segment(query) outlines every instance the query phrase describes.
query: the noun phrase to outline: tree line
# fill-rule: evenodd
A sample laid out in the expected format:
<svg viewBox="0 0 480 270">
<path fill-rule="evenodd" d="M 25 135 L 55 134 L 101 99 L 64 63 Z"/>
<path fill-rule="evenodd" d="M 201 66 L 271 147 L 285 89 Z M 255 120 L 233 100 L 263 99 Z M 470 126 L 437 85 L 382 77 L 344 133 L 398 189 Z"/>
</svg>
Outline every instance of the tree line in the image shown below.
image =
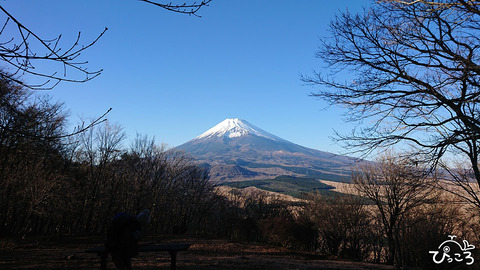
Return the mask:
<svg viewBox="0 0 480 270">
<path fill-rule="evenodd" d="M 3 196 L 0 202 L 0 234 L 65 233 L 103 233 L 110 219 L 118 212 L 135 213 L 144 208 L 151 208 L 153 224 L 157 231 L 179 233 L 186 232 L 191 226 L 201 224 L 218 198 L 213 192 L 213 185 L 208 182 L 208 172 L 193 163 L 184 153 L 156 145 L 153 139 L 138 135 L 127 148 L 124 145 L 126 137 L 121 128 L 106 121 L 100 123 L 80 133 L 67 133 L 66 128 L 67 117 L 61 104 L 51 102 L 46 98 L 32 99 L 27 90 L 11 81 L 3 79 L 0 83 L 0 192 Z"/>
</svg>

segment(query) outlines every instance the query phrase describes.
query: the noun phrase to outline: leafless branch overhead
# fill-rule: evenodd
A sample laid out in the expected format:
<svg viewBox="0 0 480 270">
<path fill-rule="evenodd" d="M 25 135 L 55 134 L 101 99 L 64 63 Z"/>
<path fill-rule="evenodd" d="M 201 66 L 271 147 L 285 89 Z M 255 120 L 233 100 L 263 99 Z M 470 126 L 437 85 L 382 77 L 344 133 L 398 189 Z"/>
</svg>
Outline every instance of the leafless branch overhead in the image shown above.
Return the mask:
<svg viewBox="0 0 480 270">
<path fill-rule="evenodd" d="M 172 1 L 167 4 L 158 1 L 144 0 L 138 0 L 140 1 L 148 3 L 165 9 L 174 12 L 191 15 L 200 16 L 196 13 L 204 6 L 208 6 L 208 4 L 213 0 L 205 0 L 198 3 L 197 2 L 189 3 L 184 2 L 183 4 L 174 4 Z"/>
<path fill-rule="evenodd" d="M 4 14 L 0 19 L 0 29 L 0 61 L 6 64 L 4 70 L 0 72 L 0 77 L 9 80 L 32 90 L 50 90 L 63 81 L 82 83 L 93 79 L 101 74 L 103 70 L 101 69 L 90 71 L 87 67 L 88 61 L 80 59 L 81 54 L 86 50 L 97 43 L 107 30 L 107 27 L 95 38 L 89 42 L 81 44 L 81 32 L 78 32 L 77 36 L 70 44 L 66 44 L 65 38 L 62 39 L 62 33 L 55 37 L 43 37 L 24 24 L 13 14 L 0 5 L 0 14 Z M 201 8 L 208 5 L 212 0 L 204 0 L 200 2 L 185 3 L 179 4 L 171 3 L 162 3 L 158 1 L 144 0 L 139 0 L 167 10 L 173 12 L 184 14 L 199 16 L 197 13 Z M 24 79 L 19 78 L 25 75 L 30 75 L 28 84 Z"/>
<path fill-rule="evenodd" d="M 102 70 L 89 71 L 86 66 L 87 61 L 80 61 L 78 59 L 82 52 L 91 47 L 103 36 L 107 29 L 106 27 L 94 40 L 87 44 L 80 45 L 81 33 L 79 32 L 73 43 L 66 48 L 62 48 L 62 34 L 52 39 L 42 38 L 23 24 L 13 15 L 0 5 L 0 12 L 6 16 L 2 27 L 0 31 L 0 60 L 7 64 L 9 70 L 3 71 L 0 74 L 3 78 L 7 78 L 30 89 L 39 90 L 51 89 L 57 85 L 60 81 L 81 82 L 86 82 L 96 77 L 101 74 Z M 26 74 L 45 79 L 40 84 L 31 84 L 23 82 L 19 77 Z M 40 61 L 47 64 L 52 65 L 52 71 L 41 71 L 36 69 L 36 66 Z"/>
</svg>

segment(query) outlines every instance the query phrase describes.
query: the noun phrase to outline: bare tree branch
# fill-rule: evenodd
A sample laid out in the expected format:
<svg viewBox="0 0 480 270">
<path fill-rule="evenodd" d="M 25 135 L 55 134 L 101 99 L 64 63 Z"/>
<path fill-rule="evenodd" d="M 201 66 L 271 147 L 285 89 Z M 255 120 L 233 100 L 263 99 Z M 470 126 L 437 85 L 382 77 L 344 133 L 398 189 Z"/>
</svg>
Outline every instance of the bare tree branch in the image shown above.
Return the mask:
<svg viewBox="0 0 480 270">
<path fill-rule="evenodd" d="M 103 36 L 108 29 L 106 28 L 93 40 L 85 44 L 81 44 L 81 32 L 78 33 L 76 39 L 70 44 L 64 44 L 61 34 L 53 38 L 46 38 L 33 31 L 25 25 L 13 14 L 0 5 L 0 12 L 4 15 L 5 19 L 0 30 L 0 62 L 6 63 L 9 69 L 0 72 L 0 76 L 32 90 L 50 90 L 56 86 L 61 82 L 68 82 L 83 83 L 89 81 L 98 76 L 102 73 L 102 69 L 91 71 L 86 67 L 88 61 L 80 60 L 80 56 L 88 49 L 97 43 Z M 158 1 L 143 0 L 139 0 L 172 12 L 200 17 L 197 13 L 201 8 L 208 5 L 212 0 L 204 0 L 200 2 L 177 4 L 171 3 L 162 3 Z M 24 75 L 30 75 L 34 78 L 39 78 L 39 83 L 26 82 L 19 78 Z M 39 63 L 42 63 L 50 69 L 43 67 L 39 69 Z"/>
<path fill-rule="evenodd" d="M 156 6 L 166 9 L 166 10 L 178 13 L 192 15 L 199 17 L 201 17 L 196 13 L 204 6 L 208 6 L 208 4 L 213 0 L 203 0 L 199 3 L 195 2 L 192 3 L 174 4 L 171 2 L 167 4 L 156 1 L 146 0 L 138 0 L 140 1 L 155 5 Z"/>
<path fill-rule="evenodd" d="M 0 11 L 7 17 L 0 33 L 0 37 L 3 37 L 7 28 L 17 33 L 14 36 L 8 37 L 6 41 L 0 42 L 0 59 L 6 63 L 14 70 L 8 73 L 2 72 L 0 75 L 28 88 L 35 90 L 46 90 L 51 89 L 62 81 L 75 82 L 86 82 L 100 75 L 103 70 L 90 71 L 84 66 L 89 62 L 83 61 L 76 61 L 83 52 L 97 43 L 107 30 L 106 28 L 91 42 L 85 45 L 80 45 L 81 33 L 79 32 L 75 41 L 65 50 L 60 47 L 62 34 L 53 39 L 48 39 L 42 38 L 25 26 L 3 7 L 0 4 Z M 39 61 L 55 64 L 61 68 L 62 72 L 54 71 L 49 73 L 35 70 L 35 63 Z M 45 79 L 44 83 L 38 84 L 28 84 L 17 78 L 18 76 L 28 74 Z M 70 73 L 75 73 L 71 77 Z M 77 73 L 82 75 L 78 77 Z"/>
</svg>

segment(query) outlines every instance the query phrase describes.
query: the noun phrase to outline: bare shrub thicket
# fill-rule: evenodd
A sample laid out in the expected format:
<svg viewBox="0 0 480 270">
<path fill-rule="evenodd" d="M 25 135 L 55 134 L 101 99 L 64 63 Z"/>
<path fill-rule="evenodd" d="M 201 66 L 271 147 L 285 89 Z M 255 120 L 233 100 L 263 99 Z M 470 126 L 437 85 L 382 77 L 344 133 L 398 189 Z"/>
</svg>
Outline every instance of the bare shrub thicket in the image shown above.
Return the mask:
<svg viewBox="0 0 480 270">
<path fill-rule="evenodd" d="M 438 246 L 442 241 L 447 240 L 449 235 L 455 235 L 461 239 L 467 239 L 471 242 L 476 240 L 476 236 L 472 238 L 472 233 L 476 230 L 474 224 L 467 213 L 462 213 L 459 209 L 458 205 L 447 203 L 438 203 L 426 204 L 416 208 L 406 214 L 400 228 L 400 240 L 402 244 L 402 253 L 403 264 L 407 266 L 417 266 L 423 269 L 433 269 L 438 266 L 433 262 L 432 256 L 428 251 L 438 250 Z"/>
<path fill-rule="evenodd" d="M 318 245 L 319 251 L 325 254 L 336 256 L 352 260 L 361 261 L 367 260 L 373 254 L 379 255 L 375 252 L 376 242 L 379 236 L 374 228 L 375 226 L 371 213 L 368 211 L 367 206 L 362 198 L 348 195 L 324 196 L 326 195 L 316 194 L 310 194 L 307 198 L 309 202 L 305 208 L 303 214 L 310 219 L 315 226 L 318 233 Z"/>
<path fill-rule="evenodd" d="M 280 218 L 284 218 L 291 215 L 286 205 L 282 200 L 275 196 L 269 195 L 263 191 L 257 190 L 248 192 L 244 190 L 232 189 L 223 194 L 227 200 L 229 206 L 226 210 L 227 221 L 229 229 L 227 234 L 229 238 L 237 240 L 248 241 L 261 241 L 270 238 L 273 242 L 273 235 L 264 235 L 267 234 L 273 234 L 273 228 L 266 229 L 270 226 L 265 221 Z"/>
<path fill-rule="evenodd" d="M 272 244 L 293 249 L 308 250 L 315 250 L 317 234 L 313 222 L 300 213 L 304 203 L 286 200 L 282 197 L 258 190 L 249 192 L 244 190 L 232 189 L 222 194 L 228 202 L 228 208 L 224 210 L 225 222 L 228 228 L 226 235 L 229 239 L 244 241 L 266 242 Z"/>
</svg>

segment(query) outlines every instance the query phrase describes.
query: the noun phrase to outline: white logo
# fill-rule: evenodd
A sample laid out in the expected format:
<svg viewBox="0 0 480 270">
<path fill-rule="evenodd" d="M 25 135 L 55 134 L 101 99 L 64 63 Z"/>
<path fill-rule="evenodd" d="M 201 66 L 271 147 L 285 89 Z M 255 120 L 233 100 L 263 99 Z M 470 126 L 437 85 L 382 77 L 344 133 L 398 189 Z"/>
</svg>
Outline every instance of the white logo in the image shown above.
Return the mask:
<svg viewBox="0 0 480 270">
<path fill-rule="evenodd" d="M 451 239 L 445 241 L 438 246 L 438 251 L 429 251 L 430 254 L 433 254 L 433 261 L 437 264 L 441 264 L 445 259 L 447 263 L 457 262 L 461 262 L 465 261 L 466 265 L 471 265 L 474 263 L 474 259 L 471 255 L 470 251 L 476 247 L 473 245 L 469 244 L 467 240 L 463 240 L 463 246 L 458 242 L 453 240 L 456 236 L 452 235 L 448 235 Z"/>
</svg>

